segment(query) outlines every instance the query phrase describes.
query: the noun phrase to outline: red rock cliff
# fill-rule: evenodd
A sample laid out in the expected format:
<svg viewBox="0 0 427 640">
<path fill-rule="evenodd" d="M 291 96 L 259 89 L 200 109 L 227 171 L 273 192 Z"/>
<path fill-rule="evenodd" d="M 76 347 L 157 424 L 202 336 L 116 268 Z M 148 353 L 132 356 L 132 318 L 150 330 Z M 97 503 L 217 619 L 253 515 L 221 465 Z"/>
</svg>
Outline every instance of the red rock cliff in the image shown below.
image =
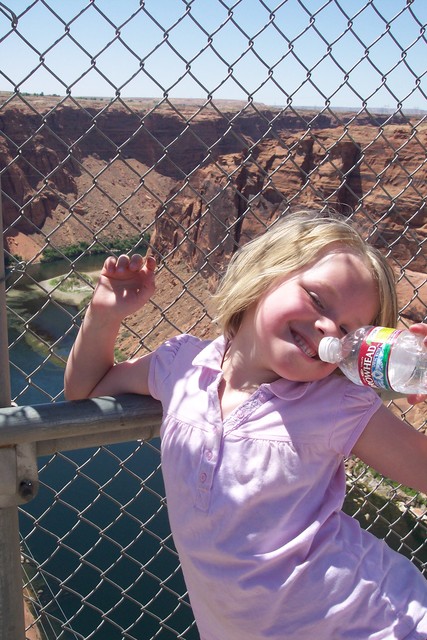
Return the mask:
<svg viewBox="0 0 427 640">
<path fill-rule="evenodd" d="M 346 214 L 355 211 L 358 219 L 376 230 L 375 242 L 386 248 L 400 265 L 407 264 L 415 271 L 425 272 L 425 257 L 420 248 L 427 234 L 426 199 L 426 171 L 427 127 L 403 116 L 379 116 L 286 111 L 282 112 L 248 106 L 243 110 L 192 105 L 166 106 L 150 111 L 149 106 L 82 102 L 32 108 L 27 104 L 11 103 L 0 111 L 0 166 L 2 170 L 3 208 L 6 245 L 15 254 L 24 248 L 23 238 L 29 238 L 41 249 L 47 241 L 56 247 L 83 239 L 134 234 L 148 225 L 154 230 L 156 248 L 163 256 L 174 250 L 194 268 L 204 268 L 207 254 L 214 266 L 286 207 L 326 202 Z"/>
</svg>

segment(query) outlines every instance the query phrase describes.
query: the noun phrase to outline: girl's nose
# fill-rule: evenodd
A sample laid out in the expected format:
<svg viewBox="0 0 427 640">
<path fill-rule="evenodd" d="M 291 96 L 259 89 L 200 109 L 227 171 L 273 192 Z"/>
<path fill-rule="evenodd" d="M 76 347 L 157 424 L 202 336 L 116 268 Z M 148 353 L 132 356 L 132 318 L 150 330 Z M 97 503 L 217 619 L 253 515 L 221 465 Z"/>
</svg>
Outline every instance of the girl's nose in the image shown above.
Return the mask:
<svg viewBox="0 0 427 640">
<path fill-rule="evenodd" d="M 315 323 L 315 327 L 325 336 L 337 337 L 341 337 L 342 333 L 337 322 L 333 319 L 329 317 L 325 316 L 319 316 Z"/>
</svg>

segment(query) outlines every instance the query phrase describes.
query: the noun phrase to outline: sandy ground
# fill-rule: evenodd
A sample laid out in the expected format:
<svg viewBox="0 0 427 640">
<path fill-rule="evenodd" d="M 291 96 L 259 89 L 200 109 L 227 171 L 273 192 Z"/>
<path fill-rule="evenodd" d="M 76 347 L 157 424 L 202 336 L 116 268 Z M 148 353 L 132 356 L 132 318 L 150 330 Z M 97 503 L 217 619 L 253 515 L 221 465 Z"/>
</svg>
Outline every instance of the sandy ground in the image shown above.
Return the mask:
<svg viewBox="0 0 427 640">
<path fill-rule="evenodd" d="M 82 284 L 69 291 L 63 291 L 54 284 L 52 280 L 46 280 L 38 282 L 38 284 L 49 293 L 51 293 L 53 298 L 58 301 L 66 304 L 79 305 L 93 293 L 93 289 L 89 284 L 85 284 L 82 280 Z M 96 283 L 99 276 L 100 270 L 95 271 L 81 273 L 89 277 L 94 284 Z"/>
</svg>

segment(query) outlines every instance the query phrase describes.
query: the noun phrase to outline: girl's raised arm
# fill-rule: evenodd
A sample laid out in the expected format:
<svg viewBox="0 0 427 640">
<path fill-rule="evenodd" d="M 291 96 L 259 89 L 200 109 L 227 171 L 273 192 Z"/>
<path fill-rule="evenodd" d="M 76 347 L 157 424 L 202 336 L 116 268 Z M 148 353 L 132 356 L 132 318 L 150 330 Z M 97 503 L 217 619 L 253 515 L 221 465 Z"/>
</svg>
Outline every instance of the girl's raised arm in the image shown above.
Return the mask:
<svg viewBox="0 0 427 640">
<path fill-rule="evenodd" d="M 68 400 L 80 399 L 100 395 L 110 395 L 127 392 L 148 393 L 148 366 L 150 355 L 114 365 L 114 347 L 122 320 L 139 309 L 150 299 L 155 289 L 155 270 L 156 264 L 154 258 L 148 256 L 145 260 L 136 253 L 131 258 L 127 256 L 109 257 L 105 262 L 90 305 L 69 356 L 65 372 L 65 395 Z"/>
<path fill-rule="evenodd" d="M 401 420 L 385 407 L 381 406 L 379 410 L 375 413 L 353 448 L 352 453 L 384 476 L 413 489 L 427 493 L 427 436 L 417 430 Z"/>
<path fill-rule="evenodd" d="M 355 455 L 386 477 L 427 494 L 427 436 L 405 423 L 382 405 L 373 416 L 353 449 Z M 411 326 L 410 330 L 419 335 L 424 335 L 427 342 L 427 325 L 420 323 Z M 408 401 L 414 404 L 426 399 L 426 395 L 413 395 L 408 397 Z"/>
</svg>

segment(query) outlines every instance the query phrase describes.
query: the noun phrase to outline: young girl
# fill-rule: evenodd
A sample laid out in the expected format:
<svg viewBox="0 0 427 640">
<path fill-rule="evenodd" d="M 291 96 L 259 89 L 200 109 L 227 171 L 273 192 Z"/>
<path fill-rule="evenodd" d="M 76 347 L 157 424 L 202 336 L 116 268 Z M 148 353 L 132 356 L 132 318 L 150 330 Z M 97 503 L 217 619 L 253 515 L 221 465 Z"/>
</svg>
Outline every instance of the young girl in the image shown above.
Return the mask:
<svg viewBox="0 0 427 640">
<path fill-rule="evenodd" d="M 171 526 L 201 638 L 205 640 L 356 640 L 427 640 L 427 581 L 411 562 L 366 531 L 341 510 L 345 492 L 344 458 L 352 452 L 383 475 L 427 493 L 427 438 L 394 416 L 371 389 L 354 385 L 317 357 L 318 345 L 322 336 L 341 336 L 365 324 L 395 325 L 397 305 L 392 272 L 378 251 L 368 245 L 346 221 L 327 215 L 304 212 L 286 217 L 265 234 L 249 243 L 234 257 L 216 296 L 221 337 L 209 343 L 185 334 L 168 341 L 151 354 L 114 365 L 114 344 L 122 319 L 142 306 L 154 292 L 155 261 L 137 256 L 108 258 L 69 359 L 65 375 L 67 399 L 126 393 L 150 394 L 162 402 L 164 413 L 162 428 L 162 464 Z M 427 325 L 413 325 L 412 331 L 427 336 Z"/>
</svg>

